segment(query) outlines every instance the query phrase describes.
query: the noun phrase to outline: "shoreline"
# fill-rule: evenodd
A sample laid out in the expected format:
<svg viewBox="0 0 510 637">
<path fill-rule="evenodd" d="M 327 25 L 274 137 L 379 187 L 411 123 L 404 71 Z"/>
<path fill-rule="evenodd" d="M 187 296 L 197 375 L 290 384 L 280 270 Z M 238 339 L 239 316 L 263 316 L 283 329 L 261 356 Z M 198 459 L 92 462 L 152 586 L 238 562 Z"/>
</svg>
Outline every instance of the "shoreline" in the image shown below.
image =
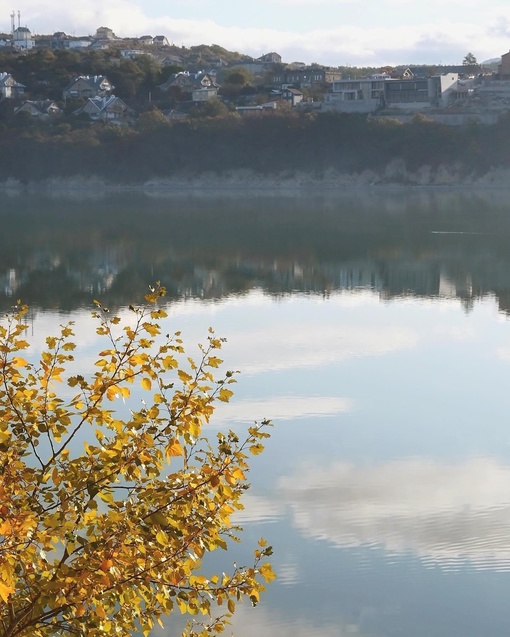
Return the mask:
<svg viewBox="0 0 510 637">
<path fill-rule="evenodd" d="M 270 176 L 244 169 L 215 173 L 209 172 L 192 175 L 178 175 L 151 179 L 144 182 L 129 184 L 111 182 L 96 176 L 90 177 L 79 175 L 67 178 L 55 177 L 35 182 L 24 183 L 11 177 L 0 183 L 0 191 L 9 196 L 32 194 L 83 193 L 87 191 L 94 195 L 102 193 L 143 192 L 150 194 L 177 192 L 185 193 L 208 192 L 223 190 L 234 191 L 253 190 L 259 192 L 273 191 L 293 193 L 356 190 L 362 188 L 366 190 L 447 190 L 460 188 L 465 189 L 501 189 L 510 188 L 510 168 L 494 168 L 482 175 L 463 175 L 459 166 L 440 166 L 435 169 L 425 166 L 413 172 L 408 171 L 402 162 L 394 161 L 381 172 L 366 170 L 356 173 L 344 173 L 330 169 L 319 175 L 302 171 L 286 171 Z"/>
</svg>

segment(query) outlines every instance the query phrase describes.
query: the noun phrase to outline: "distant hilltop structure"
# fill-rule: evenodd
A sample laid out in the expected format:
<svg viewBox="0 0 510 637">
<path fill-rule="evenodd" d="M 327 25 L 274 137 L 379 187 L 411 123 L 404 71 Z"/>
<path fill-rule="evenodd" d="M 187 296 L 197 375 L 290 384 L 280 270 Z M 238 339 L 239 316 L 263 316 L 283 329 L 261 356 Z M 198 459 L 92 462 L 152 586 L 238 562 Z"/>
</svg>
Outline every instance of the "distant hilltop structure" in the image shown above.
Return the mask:
<svg viewBox="0 0 510 637">
<path fill-rule="evenodd" d="M 20 50 L 28 50 L 35 47 L 35 42 L 29 29 L 25 26 L 21 26 L 21 12 L 17 11 L 17 19 L 18 25 L 16 28 L 16 12 L 12 11 L 11 16 L 11 30 L 12 46 Z"/>
<path fill-rule="evenodd" d="M 113 30 L 107 27 L 100 26 L 96 31 L 95 37 L 96 39 L 100 39 L 113 40 L 118 39 Z"/>
</svg>

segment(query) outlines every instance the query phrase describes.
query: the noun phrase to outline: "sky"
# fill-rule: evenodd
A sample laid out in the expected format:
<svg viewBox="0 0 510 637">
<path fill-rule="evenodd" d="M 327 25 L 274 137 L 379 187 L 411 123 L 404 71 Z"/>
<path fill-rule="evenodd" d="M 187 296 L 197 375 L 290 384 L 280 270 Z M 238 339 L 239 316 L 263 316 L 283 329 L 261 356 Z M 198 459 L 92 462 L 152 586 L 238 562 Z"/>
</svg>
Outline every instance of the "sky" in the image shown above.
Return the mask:
<svg viewBox="0 0 510 637">
<path fill-rule="evenodd" d="M 0 1 L 0 31 L 9 32 L 11 10 L 21 11 L 21 25 L 26 26 L 35 34 L 45 34 L 62 31 L 75 36 L 93 34 L 99 26 L 108 26 L 118 36 L 165 35 L 171 43 L 187 47 L 200 44 L 217 44 L 231 51 L 237 51 L 256 57 L 271 51 L 277 51 L 287 63 L 298 61 L 309 64 L 313 62 L 331 66 L 378 66 L 404 64 L 460 64 L 467 53 L 472 52 L 479 62 L 497 57 L 510 50 L 510 2 L 501 0 L 321 0 L 164 0 L 83 0 L 79 2 L 57 3 L 53 0 L 26 0 L 16 8 L 12 2 Z"/>
</svg>

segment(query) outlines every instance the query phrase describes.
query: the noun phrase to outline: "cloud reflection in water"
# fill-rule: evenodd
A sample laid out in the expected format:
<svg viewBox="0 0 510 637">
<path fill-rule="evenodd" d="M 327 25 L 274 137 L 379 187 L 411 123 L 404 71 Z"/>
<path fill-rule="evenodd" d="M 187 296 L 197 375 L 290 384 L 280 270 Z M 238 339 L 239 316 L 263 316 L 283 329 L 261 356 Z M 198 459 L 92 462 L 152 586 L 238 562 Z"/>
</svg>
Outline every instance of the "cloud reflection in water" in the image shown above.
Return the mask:
<svg viewBox="0 0 510 637">
<path fill-rule="evenodd" d="M 424 459 L 399 460 L 380 465 L 363 467 L 340 462 L 325 468 L 308 468 L 296 474 L 283 477 L 279 480 L 278 502 L 256 499 L 254 510 L 247 498 L 243 519 L 255 518 L 262 513 L 275 515 L 285 507 L 290 507 L 294 525 L 306 538 L 331 542 L 339 547 L 381 547 L 391 554 L 413 553 L 428 564 L 436 564 L 445 569 L 456 569 L 468 562 L 475 569 L 510 570 L 510 466 L 489 458 L 476 458 L 453 464 L 446 464 Z"/>
</svg>

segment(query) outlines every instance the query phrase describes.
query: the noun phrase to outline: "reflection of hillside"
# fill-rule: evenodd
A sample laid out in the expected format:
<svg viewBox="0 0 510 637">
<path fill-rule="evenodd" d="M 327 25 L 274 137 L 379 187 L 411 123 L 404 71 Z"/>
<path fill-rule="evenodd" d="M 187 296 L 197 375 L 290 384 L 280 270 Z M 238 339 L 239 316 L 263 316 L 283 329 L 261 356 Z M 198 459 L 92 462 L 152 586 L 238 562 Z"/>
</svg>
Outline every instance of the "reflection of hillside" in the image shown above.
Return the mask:
<svg viewBox="0 0 510 637">
<path fill-rule="evenodd" d="M 147 283 L 159 279 L 167 286 L 170 296 L 217 299 L 258 287 L 270 294 L 312 293 L 327 294 L 333 290 L 366 288 L 379 292 L 384 299 L 405 295 L 458 297 L 467 304 L 488 294 L 496 295 L 503 312 L 510 307 L 510 258 L 507 252 L 507 238 L 510 233 L 510 208 L 505 191 L 488 191 L 484 193 L 405 191 L 388 193 L 312 194 L 298 198 L 269 195 L 249 198 L 237 192 L 237 198 L 213 196 L 159 198 L 110 196 L 96 202 L 57 201 L 17 198 L 15 215 L 5 210 L 0 216 L 4 231 L 0 239 L 0 303 L 5 306 L 18 297 L 41 307 L 68 309 L 90 303 L 92 298 L 100 295 L 113 305 L 125 305 L 144 292 Z"/>
</svg>

